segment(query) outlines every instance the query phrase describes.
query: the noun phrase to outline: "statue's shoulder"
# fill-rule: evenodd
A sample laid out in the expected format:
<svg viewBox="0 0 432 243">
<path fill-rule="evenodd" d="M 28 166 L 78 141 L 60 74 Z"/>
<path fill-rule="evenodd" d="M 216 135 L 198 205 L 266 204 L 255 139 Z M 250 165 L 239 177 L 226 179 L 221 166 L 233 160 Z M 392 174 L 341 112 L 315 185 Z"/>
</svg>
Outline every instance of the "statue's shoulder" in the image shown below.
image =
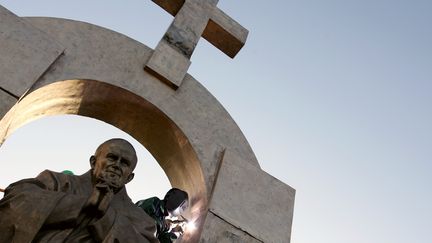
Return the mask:
<svg viewBox="0 0 432 243">
<path fill-rule="evenodd" d="M 56 175 L 61 173 L 55 172 L 47 169 L 45 170 L 40 173 L 39 174 L 36 178 L 40 178 L 51 177 L 56 176 Z"/>
<path fill-rule="evenodd" d="M 64 191 L 65 187 L 70 187 L 71 184 L 78 179 L 78 176 L 66 174 L 61 172 L 57 172 L 49 170 L 43 170 L 36 178 L 36 179 L 43 183 L 46 186 L 48 190 L 59 191 Z"/>
<path fill-rule="evenodd" d="M 56 177 L 56 172 L 46 170 L 42 172 L 35 178 L 30 178 L 22 179 L 11 184 L 6 188 L 6 195 L 7 193 L 8 195 L 11 190 L 25 190 L 30 186 L 36 186 L 40 188 L 45 189 L 52 190 L 55 186 L 57 182 Z"/>
<path fill-rule="evenodd" d="M 70 175 L 67 175 L 63 173 L 59 172 L 52 171 L 47 169 L 47 170 L 42 171 L 36 178 L 36 179 L 43 180 L 57 180 L 61 178 L 69 178 Z"/>
</svg>

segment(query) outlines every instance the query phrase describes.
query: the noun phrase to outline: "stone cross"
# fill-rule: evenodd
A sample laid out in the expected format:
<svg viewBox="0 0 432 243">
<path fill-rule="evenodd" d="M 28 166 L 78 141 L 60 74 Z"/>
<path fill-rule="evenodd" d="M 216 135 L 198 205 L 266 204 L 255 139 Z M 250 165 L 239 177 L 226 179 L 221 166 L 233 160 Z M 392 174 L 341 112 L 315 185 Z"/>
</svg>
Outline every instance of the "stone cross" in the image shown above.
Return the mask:
<svg viewBox="0 0 432 243">
<path fill-rule="evenodd" d="M 201 36 L 202 36 L 216 47 L 232 58 L 238 53 L 245 43 L 248 33 L 248 31 L 222 11 L 216 6 L 219 0 L 151 0 L 157 4 L 175 17 L 164 36 L 158 44 L 149 60 L 146 64 L 145 69 L 175 89 L 179 87 L 190 65 L 190 58 Z"/>
</svg>

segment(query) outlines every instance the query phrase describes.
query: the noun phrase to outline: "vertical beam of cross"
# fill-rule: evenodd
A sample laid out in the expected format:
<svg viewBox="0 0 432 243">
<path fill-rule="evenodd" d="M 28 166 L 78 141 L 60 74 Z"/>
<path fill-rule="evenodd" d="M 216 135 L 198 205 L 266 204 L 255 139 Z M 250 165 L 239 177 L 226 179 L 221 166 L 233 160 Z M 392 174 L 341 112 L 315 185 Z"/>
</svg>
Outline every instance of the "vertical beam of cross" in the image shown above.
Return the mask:
<svg viewBox="0 0 432 243">
<path fill-rule="evenodd" d="M 202 36 L 219 49 L 232 58 L 237 54 L 246 42 L 248 31 L 243 27 L 227 15 L 216 6 L 219 0 L 152 0 L 175 17 L 164 36 L 158 44 L 146 65 L 145 69 L 152 73 L 160 79 L 166 82 L 175 89 L 179 87 L 191 63 L 190 58 L 201 36 Z"/>
</svg>

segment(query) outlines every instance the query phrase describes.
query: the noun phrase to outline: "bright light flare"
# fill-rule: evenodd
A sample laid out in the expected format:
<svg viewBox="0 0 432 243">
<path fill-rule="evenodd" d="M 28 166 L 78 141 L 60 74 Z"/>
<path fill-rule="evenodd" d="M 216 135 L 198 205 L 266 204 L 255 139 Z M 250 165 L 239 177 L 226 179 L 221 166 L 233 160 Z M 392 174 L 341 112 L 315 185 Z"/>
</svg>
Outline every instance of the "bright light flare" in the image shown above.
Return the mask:
<svg viewBox="0 0 432 243">
<path fill-rule="evenodd" d="M 187 223 L 185 229 L 187 231 L 192 232 L 196 230 L 197 228 L 196 223 L 195 225 L 195 221 L 191 221 Z"/>
<path fill-rule="evenodd" d="M 191 233 L 197 229 L 197 227 L 195 221 L 196 220 L 190 220 L 190 221 L 184 217 L 180 215 L 181 216 L 167 216 L 166 219 L 167 219 L 171 222 L 169 231 L 171 231 L 172 230 L 178 226 L 180 226 L 183 232 L 183 234 L 188 233 L 190 234 Z"/>
</svg>

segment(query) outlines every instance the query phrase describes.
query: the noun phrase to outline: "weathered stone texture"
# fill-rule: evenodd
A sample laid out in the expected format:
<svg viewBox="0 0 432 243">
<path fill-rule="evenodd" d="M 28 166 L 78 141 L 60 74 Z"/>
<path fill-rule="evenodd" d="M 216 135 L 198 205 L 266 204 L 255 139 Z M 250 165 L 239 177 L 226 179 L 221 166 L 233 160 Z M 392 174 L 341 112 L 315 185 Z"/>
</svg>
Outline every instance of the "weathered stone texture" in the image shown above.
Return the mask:
<svg viewBox="0 0 432 243">
<path fill-rule="evenodd" d="M 226 222 L 217 216 L 210 212 L 209 212 L 206 218 L 206 220 L 200 241 L 202 243 L 259 243 L 263 242 L 243 231 Z"/>
<path fill-rule="evenodd" d="M 232 58 L 238 53 L 245 44 L 249 31 L 217 7 L 212 7 L 213 11 L 209 15 L 209 20 L 203 32 L 202 36 L 208 41 L 227 55 Z M 184 4 L 186 0 L 151 0 L 174 16 L 178 13 Z M 207 1 L 210 5 L 215 6 L 218 1 L 216 0 Z"/>
<path fill-rule="evenodd" d="M 289 242 L 291 231 L 291 227 L 293 212 L 295 190 L 258 168 L 251 165 L 232 152 L 227 150 L 224 156 L 210 204 L 210 210 L 228 222 L 238 227 L 264 242 Z"/>
<path fill-rule="evenodd" d="M 145 67 L 145 69 L 169 85 L 176 89 L 180 86 L 182 81 L 184 78 L 191 63 L 189 59 L 175 49 L 173 45 L 171 45 L 165 40 L 161 40 L 158 45 L 150 59 Z"/>
<path fill-rule="evenodd" d="M 212 44 L 227 55 L 232 58 L 234 58 L 244 45 L 246 41 L 248 34 L 248 30 L 246 29 L 237 22 L 231 18 L 225 13 L 221 9 L 215 8 L 213 12 L 212 17 L 209 21 L 203 33 L 203 37 Z"/>
<path fill-rule="evenodd" d="M 166 33 L 155 49 L 153 55 L 149 60 L 145 67 L 149 71 L 163 81 L 167 83 L 175 89 L 179 87 L 186 74 L 190 64 L 189 60 L 198 42 L 202 36 L 219 49 L 232 58 L 238 53 L 245 43 L 248 33 L 248 31 L 222 11 L 217 8 L 218 0 L 152 0 L 157 4 L 173 15 L 175 15 L 174 20 L 168 29 Z"/>
<path fill-rule="evenodd" d="M 17 101 L 17 99 L 9 94 L 0 89 L 0 120 L 9 110 Z"/>
<path fill-rule="evenodd" d="M 20 97 L 49 67 L 61 54 L 64 49 L 56 41 L 40 30 L 34 27 L 23 19 L 18 17 L 0 5 L 0 75 L 0 87 L 4 88 L 16 96 Z"/>
</svg>

